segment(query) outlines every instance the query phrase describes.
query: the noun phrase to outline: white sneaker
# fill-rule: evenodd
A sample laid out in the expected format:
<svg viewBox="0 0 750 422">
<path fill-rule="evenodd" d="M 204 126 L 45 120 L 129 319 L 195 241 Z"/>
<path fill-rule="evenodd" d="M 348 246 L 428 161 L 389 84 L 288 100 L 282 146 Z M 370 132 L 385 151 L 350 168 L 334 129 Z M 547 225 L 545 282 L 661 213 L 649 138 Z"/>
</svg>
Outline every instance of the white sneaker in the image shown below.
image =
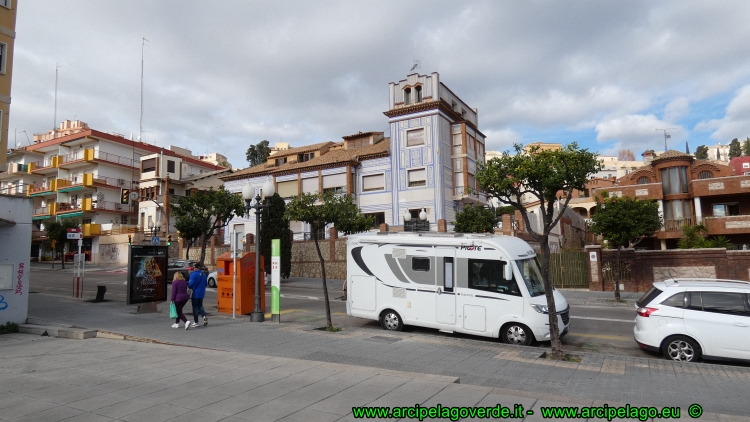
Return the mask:
<svg viewBox="0 0 750 422">
<path fill-rule="evenodd" d="M 179 324 L 178 323 L 174 323 L 172 326 L 172 328 L 179 328 Z"/>
<path fill-rule="evenodd" d="M 191 325 L 191 327 L 197 327 L 199 326 L 198 323 L 194 322 L 192 322 Z"/>
<path fill-rule="evenodd" d="M 191 324 L 189 321 L 186 321 L 185 324 L 185 330 L 188 330 L 190 328 Z"/>
</svg>

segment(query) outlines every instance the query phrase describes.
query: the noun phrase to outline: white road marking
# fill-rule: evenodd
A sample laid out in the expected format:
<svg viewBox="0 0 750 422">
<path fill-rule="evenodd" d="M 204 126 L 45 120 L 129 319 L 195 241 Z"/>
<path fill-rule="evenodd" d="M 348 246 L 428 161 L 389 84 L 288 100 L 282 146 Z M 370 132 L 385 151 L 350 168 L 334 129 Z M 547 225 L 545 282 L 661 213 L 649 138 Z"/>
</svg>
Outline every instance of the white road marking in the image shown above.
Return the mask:
<svg viewBox="0 0 750 422">
<path fill-rule="evenodd" d="M 635 319 L 627 319 L 629 320 L 623 319 L 602 318 L 594 317 L 593 317 L 571 316 L 569 317 L 572 319 L 595 320 L 598 321 L 621 322 L 633 323 Z"/>
</svg>

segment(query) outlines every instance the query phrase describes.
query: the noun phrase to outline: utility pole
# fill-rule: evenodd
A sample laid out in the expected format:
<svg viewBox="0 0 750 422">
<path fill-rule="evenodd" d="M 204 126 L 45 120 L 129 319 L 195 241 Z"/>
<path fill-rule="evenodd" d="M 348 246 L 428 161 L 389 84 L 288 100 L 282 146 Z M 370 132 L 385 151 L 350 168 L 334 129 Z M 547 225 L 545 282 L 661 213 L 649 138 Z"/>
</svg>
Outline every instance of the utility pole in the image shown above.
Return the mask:
<svg viewBox="0 0 750 422">
<path fill-rule="evenodd" d="M 55 77 L 55 84 L 54 105 L 54 111 L 53 126 L 53 130 L 56 128 L 57 124 L 57 103 L 58 81 L 58 69 L 62 66 L 59 66 L 56 62 Z"/>
<path fill-rule="evenodd" d="M 141 71 L 141 75 L 140 98 L 140 122 L 139 141 L 143 142 L 142 136 L 143 130 L 143 113 L 144 115 L 143 106 L 143 90 L 144 68 L 144 52 L 145 42 L 149 42 L 144 36 L 142 39 L 142 50 Z"/>
<path fill-rule="evenodd" d="M 663 129 L 656 129 L 656 131 L 662 131 L 664 134 L 665 150 L 664 148 L 665 153 L 668 149 L 667 146 L 667 139 L 671 138 L 671 134 L 670 136 L 667 132 L 670 130 L 674 130 L 678 128 L 665 128 Z"/>
</svg>

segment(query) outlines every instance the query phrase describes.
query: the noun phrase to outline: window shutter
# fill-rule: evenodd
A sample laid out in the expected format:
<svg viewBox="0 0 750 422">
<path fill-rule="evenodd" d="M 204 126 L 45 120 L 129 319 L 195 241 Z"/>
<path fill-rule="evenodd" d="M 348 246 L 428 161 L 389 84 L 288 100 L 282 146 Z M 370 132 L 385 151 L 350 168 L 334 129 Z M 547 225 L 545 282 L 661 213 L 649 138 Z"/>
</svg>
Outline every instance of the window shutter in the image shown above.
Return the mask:
<svg viewBox="0 0 750 422">
<path fill-rule="evenodd" d="M 319 188 L 318 177 L 314 177 L 312 178 L 308 178 L 302 179 L 302 192 L 312 194 L 318 193 Z"/>
<path fill-rule="evenodd" d="M 346 187 L 346 173 L 339 173 L 341 174 L 327 175 L 323 175 L 323 187 L 324 189 L 340 187 Z"/>
<path fill-rule="evenodd" d="M 371 175 L 363 176 L 363 191 L 382 190 L 384 189 L 384 174 L 378 174 L 376 175 Z"/>
<path fill-rule="evenodd" d="M 298 195 L 298 182 L 295 180 L 291 181 L 277 183 L 277 188 L 279 195 L 283 198 L 289 198 Z"/>
</svg>

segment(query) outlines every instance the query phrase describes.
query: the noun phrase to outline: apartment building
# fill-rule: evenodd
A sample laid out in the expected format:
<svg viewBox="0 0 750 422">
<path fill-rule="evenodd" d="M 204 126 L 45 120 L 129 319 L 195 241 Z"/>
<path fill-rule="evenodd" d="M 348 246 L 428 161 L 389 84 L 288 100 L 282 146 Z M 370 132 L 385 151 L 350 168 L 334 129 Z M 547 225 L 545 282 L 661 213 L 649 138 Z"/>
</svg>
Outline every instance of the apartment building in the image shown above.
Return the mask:
<svg viewBox="0 0 750 422">
<path fill-rule="evenodd" d="M 423 75 L 413 73 L 403 80 L 389 84 L 389 108 L 385 111 L 390 127 L 390 137 L 385 137 L 383 132 L 362 132 L 343 137 L 342 142 L 328 142 L 288 149 L 277 149 L 266 164 L 245 169 L 223 178 L 226 189 L 238 193 L 248 181 L 257 191 L 270 176 L 276 186 L 276 190 L 282 197 L 289 198 L 297 194 L 319 192 L 329 189 L 353 195 L 362 212 L 373 216 L 376 224 L 387 223 L 396 230 L 403 227 L 406 214 L 416 219 L 423 209 L 426 215 L 426 224 L 430 230 L 437 230 L 439 223 L 449 223 L 455 220 L 455 214 L 465 203 L 486 204 L 486 198 L 476 192 L 475 172 L 478 164 L 484 162 L 485 148 L 485 136 L 478 130 L 478 113 L 441 82 L 438 73 Z M 243 232 L 255 232 L 253 213 L 248 217 L 235 219 L 229 226 Z M 298 232 L 309 231 L 300 223 L 295 223 L 291 230 Z"/>
<path fill-rule="evenodd" d="M 152 145 L 127 139 L 119 134 L 102 132 L 90 128 L 85 122 L 65 120 L 59 127 L 42 134 L 35 134 L 33 145 L 8 151 L 6 171 L 0 173 L 0 193 L 33 197 L 32 256 L 37 256 L 41 259 L 51 259 L 52 252 L 46 237 L 45 222 L 73 217 L 80 221 L 83 233 L 83 248 L 96 263 L 100 237 L 117 233 L 138 231 L 138 204 L 133 201 L 123 201 L 123 192 L 140 191 L 141 169 L 141 157 L 162 153 L 162 148 Z M 205 171 L 214 171 L 222 168 L 191 157 L 183 159 L 204 167 Z M 73 250 L 73 244 L 57 245 L 57 252 Z M 167 155 L 179 156 L 176 152 L 166 151 Z"/>
<path fill-rule="evenodd" d="M 623 195 L 641 199 L 656 199 L 659 203 L 659 209 L 664 221 L 664 227 L 649 239 L 642 241 L 639 246 L 655 249 L 675 249 L 684 227 L 702 223 L 707 227 L 709 236 L 724 235 L 739 248 L 745 245 L 750 246 L 750 175 L 737 173 L 733 167 L 713 161 L 696 160 L 692 155 L 671 150 L 653 159 L 636 171 L 618 179 L 615 186 L 602 188 L 597 190 L 608 190 L 610 195 Z"/>
<path fill-rule="evenodd" d="M 0 152 L 6 151 L 8 147 L 8 129 L 11 98 L 12 75 L 14 51 L 15 29 L 17 10 L 17 0 L 4 0 L 0 2 Z M 0 153 L 0 171 L 7 170 L 6 166 L 6 156 Z"/>
<path fill-rule="evenodd" d="M 188 196 L 198 190 L 217 189 L 224 183 L 218 177 L 233 173 L 231 168 L 225 168 L 215 164 L 210 160 L 205 160 L 200 156 L 193 156 L 191 151 L 180 147 L 171 146 L 156 153 L 141 156 L 139 163 L 139 182 L 138 221 L 133 223 L 138 225 L 138 231 L 149 231 L 153 234 L 164 236 L 169 233 L 176 233 L 174 226 L 175 221 L 170 218 L 170 203 L 182 196 Z M 224 157 L 219 154 L 213 154 L 213 157 Z"/>
</svg>

